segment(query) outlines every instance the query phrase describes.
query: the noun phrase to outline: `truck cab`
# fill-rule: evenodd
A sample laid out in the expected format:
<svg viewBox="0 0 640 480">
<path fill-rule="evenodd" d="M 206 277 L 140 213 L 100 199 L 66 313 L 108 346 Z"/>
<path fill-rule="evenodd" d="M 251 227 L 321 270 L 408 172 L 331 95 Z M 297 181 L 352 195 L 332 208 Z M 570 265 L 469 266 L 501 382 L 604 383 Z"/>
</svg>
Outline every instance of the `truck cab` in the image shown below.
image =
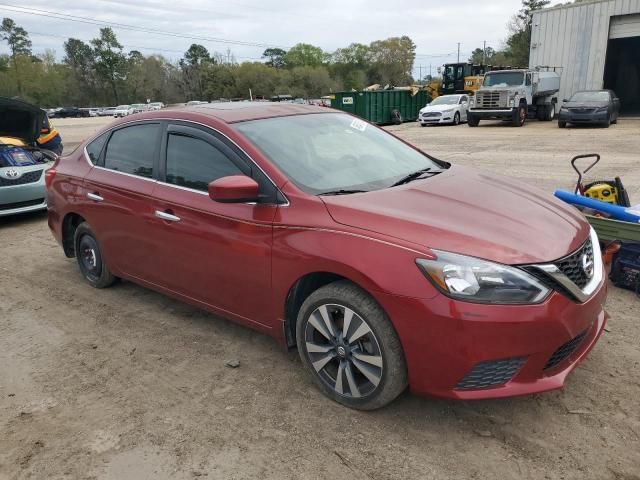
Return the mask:
<svg viewBox="0 0 640 480">
<path fill-rule="evenodd" d="M 476 127 L 481 119 L 495 119 L 508 120 L 515 126 L 523 126 L 527 117 L 547 121 L 554 119 L 557 100 L 555 95 L 559 91 L 560 83 L 560 75 L 555 72 L 521 69 L 491 71 L 485 74 L 483 85 L 471 100 L 469 112 L 469 126 Z"/>
</svg>

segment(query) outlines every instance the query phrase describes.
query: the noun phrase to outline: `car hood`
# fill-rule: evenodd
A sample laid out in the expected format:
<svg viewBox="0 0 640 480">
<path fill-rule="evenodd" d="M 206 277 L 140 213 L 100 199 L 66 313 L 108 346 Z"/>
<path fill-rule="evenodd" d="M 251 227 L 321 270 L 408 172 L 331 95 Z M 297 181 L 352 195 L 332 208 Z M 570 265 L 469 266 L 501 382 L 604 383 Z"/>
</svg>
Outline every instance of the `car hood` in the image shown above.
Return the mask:
<svg viewBox="0 0 640 480">
<path fill-rule="evenodd" d="M 588 238 L 589 226 L 585 219 L 576 209 L 537 189 L 519 181 L 493 174 L 485 173 L 467 167 L 453 166 L 449 170 L 430 178 L 415 181 L 403 186 L 365 193 L 322 198 L 332 218 L 338 223 L 398 238 L 431 248 L 478 257 L 506 264 L 521 264 L 546 262 L 560 258 L 577 249 Z"/>
<path fill-rule="evenodd" d="M 3 97 L 0 97 L 0 136 L 19 138 L 29 145 L 33 145 L 39 136 L 40 128 L 46 121 L 46 114 L 43 110 L 36 106 L 20 100 Z"/>
<path fill-rule="evenodd" d="M 593 102 L 564 102 L 562 107 L 573 108 L 592 108 L 607 107 L 609 102 L 603 101 L 595 101 Z"/>
<path fill-rule="evenodd" d="M 423 112 L 441 112 L 447 110 L 455 109 L 458 105 L 454 104 L 450 105 L 429 105 L 424 107 L 420 110 L 421 114 Z"/>
</svg>

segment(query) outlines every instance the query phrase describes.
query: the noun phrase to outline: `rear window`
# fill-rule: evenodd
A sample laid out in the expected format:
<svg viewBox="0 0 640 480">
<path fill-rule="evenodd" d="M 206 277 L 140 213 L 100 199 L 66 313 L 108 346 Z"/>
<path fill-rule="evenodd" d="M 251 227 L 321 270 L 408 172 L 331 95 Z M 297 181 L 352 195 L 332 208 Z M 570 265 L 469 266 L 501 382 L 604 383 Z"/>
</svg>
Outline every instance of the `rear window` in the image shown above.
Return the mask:
<svg viewBox="0 0 640 480">
<path fill-rule="evenodd" d="M 145 124 L 127 127 L 114 131 L 107 145 L 105 156 L 105 168 L 120 172 L 148 178 L 153 178 L 153 168 L 156 149 L 159 140 L 160 124 Z"/>
<path fill-rule="evenodd" d="M 108 137 L 108 132 L 98 137 L 86 146 L 87 153 L 91 163 L 95 165 L 98 161 L 101 152 L 106 141 Z"/>
</svg>

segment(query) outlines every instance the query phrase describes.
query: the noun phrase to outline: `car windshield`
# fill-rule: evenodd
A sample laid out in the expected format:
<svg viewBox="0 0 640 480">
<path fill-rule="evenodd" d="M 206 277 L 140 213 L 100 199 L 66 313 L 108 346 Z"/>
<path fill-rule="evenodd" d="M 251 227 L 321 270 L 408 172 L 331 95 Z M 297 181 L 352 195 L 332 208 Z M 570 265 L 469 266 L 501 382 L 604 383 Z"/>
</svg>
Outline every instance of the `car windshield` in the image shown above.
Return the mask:
<svg viewBox="0 0 640 480">
<path fill-rule="evenodd" d="M 493 86 L 518 86 L 523 84 L 524 80 L 524 72 L 502 72 L 500 73 L 490 73 L 485 76 L 484 80 L 483 85 L 488 87 Z"/>
<path fill-rule="evenodd" d="M 281 117 L 238 123 L 234 127 L 241 132 L 302 190 L 314 195 L 332 192 L 347 193 L 354 191 L 367 191 L 386 188 L 413 172 L 425 169 L 435 172 L 441 171 L 444 167 L 380 129 L 363 121 L 345 114 L 327 113 Z"/>
<path fill-rule="evenodd" d="M 461 97 L 457 96 L 440 96 L 431 102 L 429 105 L 433 106 L 436 105 L 454 105 L 458 103 Z"/>
<path fill-rule="evenodd" d="M 578 92 L 573 95 L 570 99 L 571 102 L 605 102 L 609 101 L 609 93 L 605 91 L 586 91 L 584 92 Z"/>
</svg>

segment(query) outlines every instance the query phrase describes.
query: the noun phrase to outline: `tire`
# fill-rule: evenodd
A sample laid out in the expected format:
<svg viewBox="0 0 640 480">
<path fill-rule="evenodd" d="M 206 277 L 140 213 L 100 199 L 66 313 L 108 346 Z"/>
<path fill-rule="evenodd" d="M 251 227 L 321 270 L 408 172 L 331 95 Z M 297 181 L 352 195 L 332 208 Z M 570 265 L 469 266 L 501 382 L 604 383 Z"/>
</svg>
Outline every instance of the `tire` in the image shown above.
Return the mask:
<svg viewBox="0 0 640 480">
<path fill-rule="evenodd" d="M 407 372 L 405 359 L 400 341 L 390 321 L 376 301 L 360 288 L 348 281 L 339 281 L 327 285 L 315 291 L 304 301 L 299 312 L 296 325 L 296 337 L 300 358 L 321 391 L 329 398 L 348 407 L 361 410 L 372 410 L 380 408 L 388 404 L 404 391 L 407 385 Z M 366 362 L 362 360 L 363 356 L 368 357 Z M 344 333 L 345 322 L 348 329 Z"/>
<path fill-rule="evenodd" d="M 545 121 L 546 117 L 546 105 L 545 107 L 539 106 L 537 106 L 536 111 L 536 119 L 539 121 Z"/>
<path fill-rule="evenodd" d="M 454 126 L 456 126 L 460 124 L 460 113 L 458 112 L 456 112 L 454 116 L 453 123 Z"/>
<path fill-rule="evenodd" d="M 618 117 L 615 117 L 615 119 L 611 121 L 611 124 L 615 124 L 614 125 L 618 123 Z"/>
<path fill-rule="evenodd" d="M 95 288 L 105 288 L 110 286 L 116 281 L 116 277 L 111 274 L 104 260 L 97 240 L 88 223 L 83 221 L 77 228 L 74 234 L 74 243 L 77 261 L 82 274 L 89 284 Z"/>
<path fill-rule="evenodd" d="M 552 121 L 555 117 L 555 106 L 552 102 L 552 104 L 546 105 L 544 111 L 544 121 Z"/>
<path fill-rule="evenodd" d="M 565 121 L 560 121 L 559 119 L 558 123 L 558 127 L 561 128 L 566 128 L 567 124 L 567 122 Z"/>
<path fill-rule="evenodd" d="M 419 124 L 422 126 L 420 127 L 427 127 L 427 124 L 423 123 Z"/>
<path fill-rule="evenodd" d="M 476 127 L 479 125 L 480 121 L 480 119 L 474 115 L 468 114 L 468 116 L 467 123 L 469 127 Z"/>
<path fill-rule="evenodd" d="M 520 104 L 517 110 L 513 113 L 512 122 L 512 126 L 517 127 L 522 127 L 526 121 L 526 117 L 527 109 L 526 105 Z"/>
</svg>

